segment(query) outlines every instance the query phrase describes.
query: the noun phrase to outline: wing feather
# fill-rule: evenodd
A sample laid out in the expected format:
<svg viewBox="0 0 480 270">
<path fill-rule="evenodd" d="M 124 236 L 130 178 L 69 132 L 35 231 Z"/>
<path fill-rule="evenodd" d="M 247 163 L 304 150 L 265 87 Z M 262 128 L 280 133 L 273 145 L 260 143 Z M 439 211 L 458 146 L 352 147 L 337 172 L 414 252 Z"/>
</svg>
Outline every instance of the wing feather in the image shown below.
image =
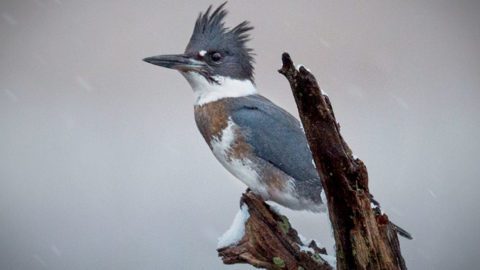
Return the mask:
<svg viewBox="0 0 480 270">
<path fill-rule="evenodd" d="M 258 95 L 253 95 L 242 98 L 242 100 L 237 99 L 236 105 L 231 114 L 233 120 L 245 133 L 248 143 L 253 146 L 255 154 L 259 157 L 269 162 L 298 181 L 310 181 L 319 179 L 318 174 L 312 162 L 312 156 L 303 130 L 298 120 L 289 113 L 262 96 Z"/>
</svg>

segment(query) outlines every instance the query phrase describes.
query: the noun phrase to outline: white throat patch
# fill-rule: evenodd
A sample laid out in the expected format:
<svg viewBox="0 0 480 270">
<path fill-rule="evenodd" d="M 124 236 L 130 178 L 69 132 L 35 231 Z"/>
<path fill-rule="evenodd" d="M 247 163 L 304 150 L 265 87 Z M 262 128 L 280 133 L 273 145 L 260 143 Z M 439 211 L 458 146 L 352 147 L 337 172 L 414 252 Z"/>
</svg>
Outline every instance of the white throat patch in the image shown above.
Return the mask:
<svg viewBox="0 0 480 270">
<path fill-rule="evenodd" d="M 181 72 L 182 74 L 187 80 L 193 89 L 195 98 L 194 105 L 201 105 L 224 98 L 231 97 L 239 97 L 251 95 L 257 93 L 257 91 L 251 80 L 240 80 L 222 76 L 216 76 L 215 79 L 218 83 L 211 83 L 204 77 L 196 72 Z"/>
</svg>

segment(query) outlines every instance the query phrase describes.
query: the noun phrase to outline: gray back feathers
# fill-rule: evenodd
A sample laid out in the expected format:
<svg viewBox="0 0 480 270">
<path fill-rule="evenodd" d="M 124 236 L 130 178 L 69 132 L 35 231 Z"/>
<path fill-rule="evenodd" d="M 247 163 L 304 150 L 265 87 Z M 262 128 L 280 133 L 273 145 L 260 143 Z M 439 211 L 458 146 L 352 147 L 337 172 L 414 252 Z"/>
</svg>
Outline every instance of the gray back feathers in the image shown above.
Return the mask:
<svg viewBox="0 0 480 270">
<path fill-rule="evenodd" d="M 231 103 L 230 114 L 233 121 L 244 131 L 247 138 L 247 142 L 252 146 L 256 155 L 266 161 L 272 164 L 299 182 L 303 182 L 304 186 L 310 186 L 309 184 L 321 188 L 318 174 L 312 162 L 312 155 L 305 135 L 300 125 L 299 121 L 290 114 L 267 99 L 259 95 L 253 95 L 229 100 Z"/>
</svg>

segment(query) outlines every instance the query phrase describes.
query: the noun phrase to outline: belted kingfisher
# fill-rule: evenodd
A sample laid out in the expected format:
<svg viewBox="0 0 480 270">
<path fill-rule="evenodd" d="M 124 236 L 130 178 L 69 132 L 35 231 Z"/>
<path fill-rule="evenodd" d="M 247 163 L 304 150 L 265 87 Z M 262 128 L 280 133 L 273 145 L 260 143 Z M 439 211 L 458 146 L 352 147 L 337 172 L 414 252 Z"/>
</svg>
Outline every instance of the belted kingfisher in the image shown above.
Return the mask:
<svg viewBox="0 0 480 270">
<path fill-rule="evenodd" d="M 194 113 L 197 126 L 218 161 L 231 173 L 264 199 L 273 201 L 291 209 L 319 212 L 325 209 L 321 194 L 323 192 L 319 175 L 315 167 L 305 134 L 299 121 L 289 113 L 258 93 L 254 81 L 254 73 L 252 49 L 245 46 L 249 38 L 248 32 L 254 28 L 245 21 L 230 29 L 224 26 L 224 20 L 227 13 L 224 3 L 212 12 L 210 7 L 197 18 L 191 38 L 183 54 L 154 56 L 142 59 L 148 63 L 177 70 L 187 79 L 194 92 Z"/>
<path fill-rule="evenodd" d="M 309 149 L 306 137 L 298 120 L 286 111 L 258 93 L 254 82 L 253 51 L 245 45 L 249 38 L 248 32 L 254 28 L 245 21 L 230 29 L 224 26 L 224 19 L 227 14 L 223 3 L 211 13 L 211 7 L 197 18 L 193 32 L 184 54 L 155 56 L 143 59 L 148 63 L 177 70 L 187 79 L 194 92 L 194 113 L 197 126 L 216 158 L 227 170 L 244 183 L 254 192 L 266 200 L 271 200 L 289 208 L 297 210 L 308 210 L 317 212 L 325 208 L 321 198 L 322 187 L 319 176 L 312 162 L 312 155 Z"/>
</svg>

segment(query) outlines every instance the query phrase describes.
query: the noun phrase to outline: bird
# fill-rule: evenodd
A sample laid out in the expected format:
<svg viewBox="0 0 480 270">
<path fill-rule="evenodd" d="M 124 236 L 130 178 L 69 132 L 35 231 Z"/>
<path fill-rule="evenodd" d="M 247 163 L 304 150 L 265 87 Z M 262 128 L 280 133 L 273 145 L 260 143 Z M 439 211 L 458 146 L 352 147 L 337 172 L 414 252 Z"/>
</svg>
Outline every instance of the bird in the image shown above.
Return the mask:
<svg viewBox="0 0 480 270">
<path fill-rule="evenodd" d="M 259 93 L 254 82 L 254 52 L 247 44 L 250 39 L 250 32 L 253 28 L 248 21 L 244 21 L 232 28 L 225 27 L 225 18 L 228 12 L 225 8 L 225 2 L 212 11 L 212 5 L 197 17 L 191 37 L 183 54 L 159 55 L 142 59 L 147 63 L 179 71 L 186 79 L 192 88 L 194 96 L 194 114 L 197 127 L 216 158 L 230 173 L 241 181 L 252 191 L 266 201 L 272 201 L 294 210 L 305 210 L 313 212 L 322 212 L 326 210 L 323 188 L 301 123 L 294 116 Z M 407 232 L 400 228 L 404 235 L 409 238 Z M 372 200 L 372 206 L 377 207 L 376 201 Z"/>
</svg>

